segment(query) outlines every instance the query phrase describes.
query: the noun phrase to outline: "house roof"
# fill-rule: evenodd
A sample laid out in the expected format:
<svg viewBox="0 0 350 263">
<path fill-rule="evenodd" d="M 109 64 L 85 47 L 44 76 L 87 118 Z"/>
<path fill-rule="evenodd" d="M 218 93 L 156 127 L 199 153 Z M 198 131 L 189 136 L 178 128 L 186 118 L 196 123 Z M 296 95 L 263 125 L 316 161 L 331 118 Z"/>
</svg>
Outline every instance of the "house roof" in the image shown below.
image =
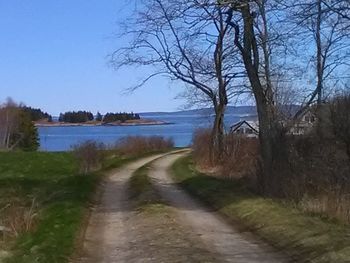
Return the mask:
<svg viewBox="0 0 350 263">
<path fill-rule="evenodd" d="M 245 124 L 246 125 L 254 131 L 254 132 L 259 133 L 259 128 L 258 123 L 253 121 L 249 121 L 243 120 L 244 121 L 240 121 L 232 125 L 230 129 L 231 132 L 234 132 L 240 128 L 241 126 Z"/>
</svg>

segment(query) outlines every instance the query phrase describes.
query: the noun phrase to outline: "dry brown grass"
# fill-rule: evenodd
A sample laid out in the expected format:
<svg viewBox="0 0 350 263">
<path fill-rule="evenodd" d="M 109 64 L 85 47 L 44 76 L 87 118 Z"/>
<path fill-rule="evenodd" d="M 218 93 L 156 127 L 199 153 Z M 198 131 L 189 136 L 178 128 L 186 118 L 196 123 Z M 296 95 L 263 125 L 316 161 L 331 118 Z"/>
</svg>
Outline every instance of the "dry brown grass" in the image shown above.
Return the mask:
<svg viewBox="0 0 350 263">
<path fill-rule="evenodd" d="M 336 193 L 327 193 L 316 197 L 312 197 L 305 195 L 303 199 L 298 204 L 302 209 L 304 211 L 315 214 L 319 214 L 326 215 L 329 217 L 336 218 L 344 222 L 350 223 L 350 194 L 344 195 L 340 195 Z"/>
<path fill-rule="evenodd" d="M 290 172 L 287 179 L 284 183 L 286 192 L 288 198 L 295 198 L 299 203 L 301 208 L 308 212 L 322 214 L 332 218 L 337 218 L 344 222 L 350 223 L 350 165 L 345 147 L 340 146 L 334 139 L 329 140 L 312 135 L 313 136 L 295 138 L 289 145 L 289 151 L 290 153 L 288 161 Z"/>
<path fill-rule="evenodd" d="M 200 169 L 208 171 L 214 171 L 222 176 L 229 178 L 255 177 L 256 173 L 258 155 L 259 155 L 258 151 L 259 141 L 255 138 L 248 138 L 234 134 L 226 134 L 224 141 L 224 152 L 220 161 L 216 163 L 212 163 L 210 156 L 210 151 L 211 129 L 197 129 L 193 138 L 193 157 L 195 162 Z"/>
<path fill-rule="evenodd" d="M 211 129 L 197 129 L 194 133 L 192 141 L 193 141 L 192 147 L 194 160 L 197 165 L 204 169 L 209 169 L 216 165 L 216 164 L 212 163 L 211 152 L 210 154 L 211 133 Z"/>
<path fill-rule="evenodd" d="M 81 173 L 86 174 L 91 173 L 89 172 L 95 171 L 101 168 L 102 163 L 105 156 L 103 151 L 106 147 L 102 144 L 98 143 L 94 141 L 86 141 L 77 145 L 73 146 L 73 151 L 76 158 L 77 158 Z"/>
<path fill-rule="evenodd" d="M 257 163 L 259 156 L 259 144 L 258 139 L 254 138 L 249 138 L 235 134 L 228 134 L 225 138 L 225 152 L 223 156 L 222 165 L 222 173 L 230 178 L 242 178 L 244 177 L 255 178 L 257 171 Z"/>
<path fill-rule="evenodd" d="M 17 237 L 21 234 L 31 231 L 35 227 L 37 220 L 37 216 L 38 216 L 37 212 L 38 204 L 35 198 L 33 198 L 30 206 L 23 205 L 23 201 L 15 199 L 11 200 L 12 201 L 0 209 L 0 236 L 3 242 L 5 243 L 13 237 Z"/>
</svg>

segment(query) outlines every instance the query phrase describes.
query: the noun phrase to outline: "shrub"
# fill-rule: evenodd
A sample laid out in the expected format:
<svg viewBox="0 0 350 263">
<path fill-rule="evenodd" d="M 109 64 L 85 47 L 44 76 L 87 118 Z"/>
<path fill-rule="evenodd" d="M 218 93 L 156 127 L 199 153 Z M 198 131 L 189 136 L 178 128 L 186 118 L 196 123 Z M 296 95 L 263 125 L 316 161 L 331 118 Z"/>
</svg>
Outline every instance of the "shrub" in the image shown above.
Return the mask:
<svg viewBox="0 0 350 263">
<path fill-rule="evenodd" d="M 21 106 L 18 105 L 10 99 L 3 105 L 0 105 L 0 148 L 8 150 L 18 149 L 26 151 L 36 151 L 39 146 L 39 139 L 38 132 L 32 121 L 30 114 Z"/>
<path fill-rule="evenodd" d="M 211 143 L 211 129 L 197 129 L 194 133 L 192 140 L 193 144 L 192 145 L 193 154 L 193 158 L 196 164 L 204 168 L 208 168 L 216 165 L 212 162 L 210 145 Z"/>
<path fill-rule="evenodd" d="M 125 155 L 134 156 L 146 153 L 167 150 L 174 147 L 174 143 L 172 139 L 166 139 L 161 136 L 141 137 L 143 136 L 129 136 L 119 140 L 116 144 L 116 148 L 118 152 Z"/>
<path fill-rule="evenodd" d="M 222 159 L 216 163 L 212 163 L 210 152 L 211 129 L 199 129 L 195 131 L 193 138 L 193 157 L 196 164 L 202 168 L 207 169 L 215 169 L 222 175 L 228 178 L 240 178 L 248 176 L 251 178 L 256 174 L 257 161 L 258 157 L 258 149 L 259 143 L 256 138 L 248 138 L 235 134 L 226 134 L 224 140 L 224 151 L 222 155 Z"/>
<path fill-rule="evenodd" d="M 270 176 L 269 187 L 264 194 L 273 197 L 283 198 L 295 202 L 305 211 L 320 214 L 339 219 L 345 222 L 350 222 L 350 195 L 350 168 L 346 146 L 337 136 L 325 137 L 329 132 L 320 132 L 316 130 L 310 134 L 301 136 L 284 136 L 276 147 L 274 158 L 273 172 Z M 231 134 L 225 135 L 224 144 L 224 150 L 221 161 L 213 164 L 210 161 L 210 129 L 196 130 L 193 140 L 193 157 L 196 165 L 207 170 L 216 171 L 217 175 L 232 179 L 244 179 L 248 186 L 256 191 L 259 191 L 259 143 L 258 139 Z M 326 126 L 320 125 L 315 129 L 324 129 Z"/>
<path fill-rule="evenodd" d="M 230 178 L 239 178 L 248 177 L 252 179 L 256 177 L 257 171 L 257 163 L 259 156 L 259 142 L 257 138 L 250 138 L 235 134 L 226 134 L 224 143 L 225 147 L 221 167 L 222 173 Z"/>
<path fill-rule="evenodd" d="M 0 210 L 2 213 L 0 219 L 1 226 L 5 226 L 3 230 L 3 235 L 5 238 L 6 234 L 18 236 L 21 233 L 29 232 L 34 226 L 36 222 L 37 213 L 37 209 L 38 205 L 35 199 L 32 200 L 30 207 L 24 205 L 19 202 L 14 201 L 9 204 Z"/>
<path fill-rule="evenodd" d="M 102 167 L 101 166 L 104 158 L 104 151 L 105 147 L 102 143 L 98 143 L 94 141 L 86 141 L 77 145 L 73 146 L 73 150 L 74 154 L 77 159 L 79 164 L 80 172 L 84 174 L 87 174 L 93 171 L 97 170 Z"/>
<path fill-rule="evenodd" d="M 350 93 L 336 98 L 331 102 L 330 107 L 330 115 L 332 130 L 338 142 L 344 146 L 348 156 L 350 162 Z"/>
<path fill-rule="evenodd" d="M 285 179 L 283 183 L 285 193 L 287 198 L 293 198 L 300 204 L 302 208 L 309 212 L 326 214 L 330 217 L 335 217 L 350 223 L 350 208 L 348 205 L 350 201 L 350 197 L 348 193 L 350 192 L 350 167 L 347 152 L 344 146 L 340 144 L 334 139 L 319 138 L 316 132 L 315 134 L 307 136 L 300 136 L 295 138 L 291 138 L 288 148 L 290 153 L 288 160 L 290 173 L 284 173 Z"/>
</svg>

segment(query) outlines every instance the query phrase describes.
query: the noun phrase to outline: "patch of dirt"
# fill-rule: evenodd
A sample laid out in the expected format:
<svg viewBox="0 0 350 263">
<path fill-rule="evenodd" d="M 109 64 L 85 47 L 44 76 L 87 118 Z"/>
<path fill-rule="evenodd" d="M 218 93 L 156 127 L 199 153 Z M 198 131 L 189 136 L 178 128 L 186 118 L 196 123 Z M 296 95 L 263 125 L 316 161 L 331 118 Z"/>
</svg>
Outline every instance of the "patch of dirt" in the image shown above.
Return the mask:
<svg viewBox="0 0 350 263">
<path fill-rule="evenodd" d="M 128 223 L 130 230 L 130 238 L 128 242 L 129 254 L 123 262 L 164 262 L 168 263 L 173 262 L 220 262 L 220 256 L 206 247 L 199 237 L 192 233 L 190 229 L 180 223 L 173 208 L 163 204 L 151 204 L 143 206 L 138 212 L 134 212 Z"/>
</svg>

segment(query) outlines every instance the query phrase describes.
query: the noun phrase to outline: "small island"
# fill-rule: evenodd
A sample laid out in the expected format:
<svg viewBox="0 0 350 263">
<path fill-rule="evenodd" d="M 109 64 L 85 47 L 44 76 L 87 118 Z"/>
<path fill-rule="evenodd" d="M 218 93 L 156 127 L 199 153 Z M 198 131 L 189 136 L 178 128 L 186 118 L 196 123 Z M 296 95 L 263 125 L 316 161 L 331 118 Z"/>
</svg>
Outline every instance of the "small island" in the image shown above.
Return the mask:
<svg viewBox="0 0 350 263">
<path fill-rule="evenodd" d="M 131 113 L 124 112 L 114 113 L 110 112 L 103 115 L 98 112 L 95 116 L 91 112 L 85 111 L 69 111 L 64 113 L 61 113 L 59 117 L 56 121 L 50 116 L 43 115 L 44 118 L 34 120 L 34 122 L 36 127 L 61 127 L 84 126 L 133 126 L 156 125 L 167 125 L 172 123 L 167 122 L 158 120 L 146 119 L 141 118 L 139 114 L 131 112 Z"/>
</svg>

